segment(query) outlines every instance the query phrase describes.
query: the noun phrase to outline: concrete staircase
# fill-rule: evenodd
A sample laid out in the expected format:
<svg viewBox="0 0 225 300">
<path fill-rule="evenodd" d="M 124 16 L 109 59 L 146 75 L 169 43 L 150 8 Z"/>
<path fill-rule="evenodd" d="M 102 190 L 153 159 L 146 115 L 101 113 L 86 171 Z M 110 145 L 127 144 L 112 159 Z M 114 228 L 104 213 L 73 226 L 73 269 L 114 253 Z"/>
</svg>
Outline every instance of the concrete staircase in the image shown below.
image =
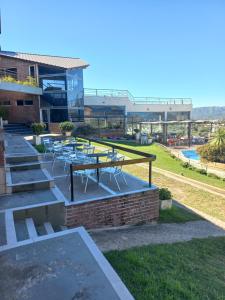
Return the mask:
<svg viewBox="0 0 225 300">
<path fill-rule="evenodd" d="M 20 135 L 31 135 L 33 134 L 31 129 L 29 127 L 22 123 L 9 123 L 9 124 L 2 126 L 4 127 L 4 131 L 7 133 L 15 134 Z"/>
<path fill-rule="evenodd" d="M 32 217 L 17 219 L 12 210 L 8 210 L 3 213 L 1 213 L 0 218 L 0 222 L 2 219 L 1 226 L 0 252 L 1 251 L 8 248 L 13 247 L 20 246 L 21 242 L 34 240 L 41 236 L 54 234 L 54 233 L 66 230 L 68 229 L 65 226 L 56 224 L 52 224 L 51 222 L 47 220 L 41 223 L 37 222 Z"/>
</svg>

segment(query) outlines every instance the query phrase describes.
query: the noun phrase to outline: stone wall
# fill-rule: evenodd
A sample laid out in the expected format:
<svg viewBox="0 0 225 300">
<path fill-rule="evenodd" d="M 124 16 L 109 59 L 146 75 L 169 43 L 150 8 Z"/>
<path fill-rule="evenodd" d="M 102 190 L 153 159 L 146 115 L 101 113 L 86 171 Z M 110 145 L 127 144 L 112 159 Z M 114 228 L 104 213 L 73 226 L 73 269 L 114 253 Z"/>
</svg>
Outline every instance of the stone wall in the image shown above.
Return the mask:
<svg viewBox="0 0 225 300">
<path fill-rule="evenodd" d="M 88 229 L 92 228 L 96 228 L 118 226 L 130 224 L 135 224 L 146 223 L 158 219 L 159 215 L 159 194 L 157 188 L 153 188 L 146 191 L 129 194 L 118 196 L 114 196 L 109 198 L 98 200 L 88 201 L 80 203 L 76 203 L 65 206 L 65 225 L 69 227 L 83 226 Z"/>
</svg>

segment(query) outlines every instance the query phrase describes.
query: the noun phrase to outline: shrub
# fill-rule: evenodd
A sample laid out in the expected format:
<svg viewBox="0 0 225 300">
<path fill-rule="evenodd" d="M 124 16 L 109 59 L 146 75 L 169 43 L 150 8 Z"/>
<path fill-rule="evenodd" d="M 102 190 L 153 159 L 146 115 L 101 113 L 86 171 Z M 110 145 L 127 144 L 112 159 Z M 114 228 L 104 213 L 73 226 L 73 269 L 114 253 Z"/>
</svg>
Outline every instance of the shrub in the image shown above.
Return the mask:
<svg viewBox="0 0 225 300">
<path fill-rule="evenodd" d="M 196 171 L 201 174 L 203 175 L 207 175 L 207 171 L 204 169 L 197 169 Z"/>
<path fill-rule="evenodd" d="M 31 128 L 34 133 L 34 134 L 39 135 L 44 132 L 45 128 L 46 128 L 46 124 L 44 123 L 32 123 L 31 126 Z"/>
<path fill-rule="evenodd" d="M 36 150 L 40 153 L 44 153 L 45 151 L 45 146 L 42 144 L 38 145 L 35 145 Z"/>
<path fill-rule="evenodd" d="M 96 129 L 92 127 L 88 124 L 83 124 L 85 125 L 81 125 L 73 130 L 72 135 L 75 136 L 79 135 L 84 136 L 85 136 L 89 135 L 94 134 L 96 133 Z"/>
<path fill-rule="evenodd" d="M 137 128 L 135 128 L 134 131 L 135 133 L 139 133 L 141 131 Z"/>
<path fill-rule="evenodd" d="M 162 200 L 167 200 L 172 198 L 172 193 L 166 188 L 160 188 L 159 191 L 159 199 Z"/>
<path fill-rule="evenodd" d="M 69 121 L 66 121 L 59 124 L 59 126 L 60 130 L 64 133 L 65 132 L 71 132 L 74 128 L 75 127 L 73 123 Z"/>
<path fill-rule="evenodd" d="M 0 116 L 3 120 L 7 120 L 8 118 L 9 112 L 7 108 L 2 106 L 0 106 Z"/>
<path fill-rule="evenodd" d="M 187 162 L 183 162 L 182 161 L 181 166 L 185 168 L 190 168 L 192 166 Z"/>
</svg>

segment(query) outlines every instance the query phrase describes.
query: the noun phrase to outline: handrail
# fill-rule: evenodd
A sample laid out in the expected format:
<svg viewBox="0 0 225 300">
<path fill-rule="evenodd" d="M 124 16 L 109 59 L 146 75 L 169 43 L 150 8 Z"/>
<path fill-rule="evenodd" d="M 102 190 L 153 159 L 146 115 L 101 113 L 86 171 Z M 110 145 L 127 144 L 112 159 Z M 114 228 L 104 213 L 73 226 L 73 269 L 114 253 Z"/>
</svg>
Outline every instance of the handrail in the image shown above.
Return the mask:
<svg viewBox="0 0 225 300">
<path fill-rule="evenodd" d="M 127 98 L 132 102 L 135 104 L 192 104 L 192 99 L 190 98 L 171 98 L 165 97 L 167 98 L 157 97 L 134 97 L 128 90 L 108 89 L 100 89 L 88 88 L 84 88 L 84 95 L 86 96 L 90 96 L 111 97 L 122 97 Z"/>
<path fill-rule="evenodd" d="M 97 163 L 85 164 L 74 165 L 72 162 L 70 165 L 70 173 L 71 195 L 71 201 L 74 201 L 74 190 L 73 173 L 74 171 L 90 169 L 96 169 L 98 175 L 98 170 L 102 168 L 103 168 L 128 165 L 133 164 L 137 164 L 147 162 L 149 163 L 149 187 L 151 187 L 152 183 L 152 161 L 156 160 L 156 156 L 155 155 L 136 150 L 131 149 L 124 147 L 101 141 L 94 139 L 84 138 L 90 142 L 88 143 L 91 144 L 91 142 L 98 143 L 98 144 L 106 146 L 111 147 L 113 152 L 117 149 L 126 152 L 142 156 L 142 158 L 138 158 L 121 161 L 101 162 Z M 79 138 L 83 138 L 84 137 L 77 137 Z"/>
</svg>

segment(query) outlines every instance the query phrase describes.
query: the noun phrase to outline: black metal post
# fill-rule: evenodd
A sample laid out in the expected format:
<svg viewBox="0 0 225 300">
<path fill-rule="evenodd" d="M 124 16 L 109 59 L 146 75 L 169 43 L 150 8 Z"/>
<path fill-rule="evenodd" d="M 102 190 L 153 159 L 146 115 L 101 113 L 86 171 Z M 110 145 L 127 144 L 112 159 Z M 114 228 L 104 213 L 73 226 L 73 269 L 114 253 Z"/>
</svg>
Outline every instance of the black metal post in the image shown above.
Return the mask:
<svg viewBox="0 0 225 300">
<path fill-rule="evenodd" d="M 73 166 L 74 165 L 70 164 L 70 177 L 71 191 L 71 202 L 75 201 L 74 200 L 74 190 L 73 175 Z"/>
<path fill-rule="evenodd" d="M 153 162 L 149 161 L 149 187 L 151 187 L 152 183 L 152 163 Z"/>
</svg>

